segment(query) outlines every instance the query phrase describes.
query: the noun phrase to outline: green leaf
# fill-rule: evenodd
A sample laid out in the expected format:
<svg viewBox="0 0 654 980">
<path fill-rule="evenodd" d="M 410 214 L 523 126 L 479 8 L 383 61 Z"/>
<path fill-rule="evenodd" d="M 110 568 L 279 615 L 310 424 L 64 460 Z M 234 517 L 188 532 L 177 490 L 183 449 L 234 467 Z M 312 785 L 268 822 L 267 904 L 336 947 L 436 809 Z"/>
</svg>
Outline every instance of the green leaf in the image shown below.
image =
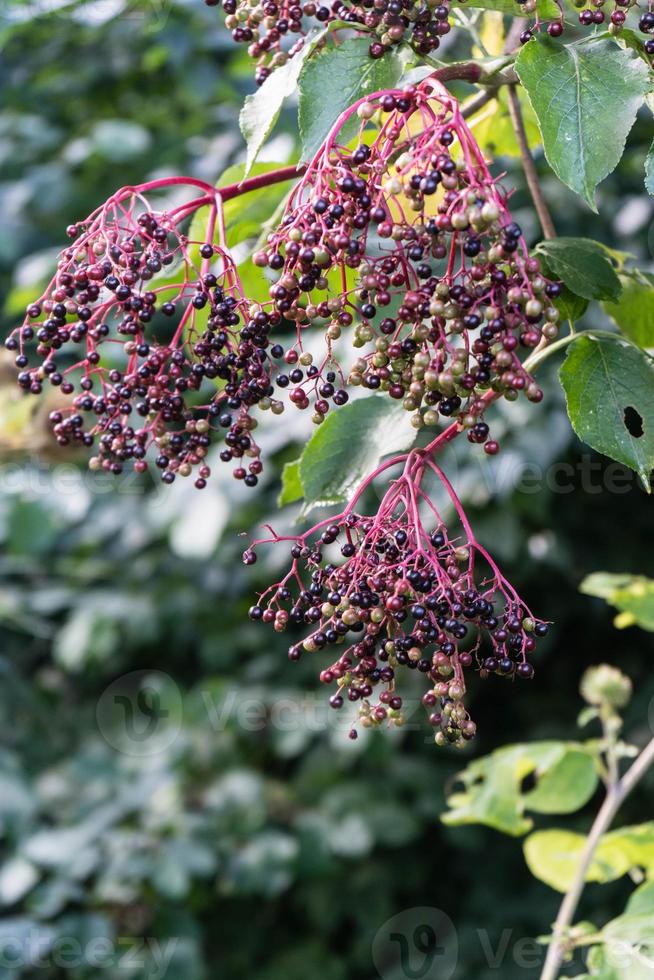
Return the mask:
<svg viewBox="0 0 654 980">
<path fill-rule="evenodd" d="M 654 580 L 641 576 L 598 572 L 587 577 L 581 582 L 580 591 L 584 594 L 602 598 L 621 611 L 613 623 L 619 628 L 636 625 L 648 631 L 654 632 Z"/>
<path fill-rule="evenodd" d="M 362 481 L 373 472 L 382 456 L 408 449 L 413 443 L 416 433 L 410 421 L 410 415 L 402 406 L 390 404 L 386 398 L 373 395 L 353 402 L 330 414 L 316 431 L 303 451 L 299 465 L 299 474 L 307 504 L 311 506 L 323 506 L 346 501 Z"/>
<path fill-rule="evenodd" d="M 643 869 L 649 873 L 654 869 L 654 823 L 650 822 L 640 825 L 622 828 L 606 834 L 601 838 L 585 880 L 589 882 L 605 883 L 616 880 L 636 869 Z M 533 832 L 524 842 L 524 855 L 533 875 L 557 891 L 564 892 L 570 887 L 577 869 L 587 839 L 585 835 L 558 829 Z"/>
<path fill-rule="evenodd" d="M 564 284 L 562 287 L 560 295 L 552 302 L 560 313 L 562 318 L 573 324 L 577 322 L 587 310 L 589 304 L 588 300 L 575 294 Z"/>
<path fill-rule="evenodd" d="M 520 836 L 531 829 L 533 821 L 525 816 L 526 811 L 549 813 L 571 813 L 582 807 L 594 793 L 598 782 L 595 760 L 582 744 L 548 741 L 521 745 L 507 746 L 471 763 L 459 776 L 464 787 L 463 791 L 452 794 L 448 799 L 449 810 L 442 818 L 447 825 L 484 824 L 512 836 Z M 527 790 L 523 789 L 526 778 L 536 781 L 534 788 Z"/>
<path fill-rule="evenodd" d="M 645 163 L 645 186 L 648 192 L 652 195 L 654 195 L 654 141 L 649 150 Z"/>
<path fill-rule="evenodd" d="M 573 879 L 586 841 L 585 835 L 565 830 L 553 829 L 533 832 L 524 842 L 523 849 L 527 864 L 534 877 L 560 892 L 565 892 Z M 586 881 L 602 881 L 602 876 L 596 858 L 589 868 Z"/>
<path fill-rule="evenodd" d="M 547 272 L 559 278 L 575 296 L 590 300 L 617 300 L 621 291 L 621 282 L 615 270 L 612 255 L 603 245 L 590 239 L 570 237 L 562 237 L 540 242 L 535 250 L 543 262 Z"/>
<path fill-rule="evenodd" d="M 298 120 L 302 144 L 302 159 L 306 161 L 312 158 L 318 151 L 342 112 L 364 95 L 395 86 L 402 74 L 403 64 L 396 52 L 389 53 L 380 59 L 372 59 L 369 54 L 370 40 L 364 37 L 349 38 L 337 47 L 329 47 L 308 62 L 301 73 L 299 85 L 300 90 Z"/>
<path fill-rule="evenodd" d="M 607 314 L 612 317 L 623 333 L 641 347 L 654 349 L 654 275 L 638 271 L 634 271 L 621 276 L 622 292 L 617 302 L 604 302 L 604 308 Z"/>
<path fill-rule="evenodd" d="M 526 90 L 537 117 L 547 160 L 558 177 L 595 209 L 595 188 L 616 166 L 622 156 L 627 136 L 650 84 L 647 66 L 634 52 L 621 48 L 611 39 L 589 39 L 565 45 L 541 36 L 532 40 L 521 49 L 514 67 Z"/>
<path fill-rule="evenodd" d="M 300 459 L 291 462 L 287 462 L 283 468 L 281 481 L 282 485 L 280 493 L 278 497 L 278 506 L 284 506 L 301 499 L 304 495 L 304 491 L 300 477 Z"/>
<path fill-rule="evenodd" d="M 247 145 L 245 175 L 249 174 L 260 150 L 275 126 L 285 99 L 294 93 L 303 65 L 318 43 L 326 33 L 326 28 L 307 35 L 303 47 L 284 65 L 276 69 L 264 82 L 254 94 L 247 96 L 239 117 L 239 124 Z"/>
<path fill-rule="evenodd" d="M 560 370 L 560 379 L 565 392 L 568 415 L 576 434 L 594 449 L 631 468 L 638 474 L 645 489 L 650 492 L 650 473 L 654 464 L 654 363 L 650 357 L 631 345 L 620 341 L 581 336 L 569 346 L 566 358 Z"/>
</svg>

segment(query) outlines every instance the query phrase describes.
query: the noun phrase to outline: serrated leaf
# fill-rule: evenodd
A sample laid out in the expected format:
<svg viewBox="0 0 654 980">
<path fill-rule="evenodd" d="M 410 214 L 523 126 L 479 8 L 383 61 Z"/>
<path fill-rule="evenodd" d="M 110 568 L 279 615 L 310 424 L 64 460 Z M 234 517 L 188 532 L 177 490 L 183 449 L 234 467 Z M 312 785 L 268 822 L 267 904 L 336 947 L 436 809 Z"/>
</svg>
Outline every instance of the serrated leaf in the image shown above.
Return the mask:
<svg viewBox="0 0 654 980">
<path fill-rule="evenodd" d="M 545 271 L 561 280 L 575 296 L 588 300 L 618 300 L 621 290 L 621 283 L 615 269 L 612 254 L 600 243 L 587 238 L 562 237 L 538 243 L 535 251 L 544 263 Z"/>
<path fill-rule="evenodd" d="M 635 53 L 620 47 L 611 39 L 588 39 L 566 45 L 542 36 L 532 40 L 521 49 L 514 67 L 526 90 L 537 117 L 547 160 L 558 177 L 595 209 L 595 188 L 617 165 L 622 155 L 627 138 L 646 93 L 651 86 L 647 66 Z"/>
<path fill-rule="evenodd" d="M 604 302 L 604 310 L 616 323 L 624 334 L 643 348 L 654 348 L 654 274 L 639 272 L 632 273 L 621 276 L 622 292 L 617 302 Z"/>
<path fill-rule="evenodd" d="M 374 471 L 381 457 L 408 449 L 414 443 L 416 431 L 411 424 L 409 414 L 402 406 L 390 404 L 386 398 L 373 395 L 353 402 L 330 414 L 316 431 L 305 448 L 300 459 L 299 474 L 308 507 L 329 505 L 347 500 L 363 480 Z"/>
<path fill-rule="evenodd" d="M 288 462 L 283 466 L 281 481 L 282 486 L 277 502 L 280 507 L 290 504 L 299 500 L 304 496 L 304 491 L 300 477 L 300 459 Z"/>
<path fill-rule="evenodd" d="M 446 824 L 459 825 L 480 823 L 514 836 L 520 836 L 531 829 L 533 821 L 524 815 L 527 811 L 549 813 L 568 813 L 576 811 L 585 804 L 595 791 L 598 781 L 595 760 L 589 751 L 579 743 L 546 741 L 520 745 L 508 746 L 470 764 L 459 776 L 464 787 L 463 791 L 452 794 L 448 799 L 450 810 L 441 817 Z M 525 791 L 524 786 L 527 779 L 536 784 L 530 789 Z"/>
<path fill-rule="evenodd" d="M 650 493 L 650 473 L 654 465 L 654 363 L 649 356 L 629 344 L 602 338 L 581 336 L 569 346 L 566 358 L 560 370 L 560 379 L 564 389 L 568 414 L 576 434 L 595 450 L 631 468 L 638 474 L 645 489 Z"/>
<path fill-rule="evenodd" d="M 263 83 L 255 93 L 246 97 L 245 102 L 239 116 L 239 124 L 247 145 L 246 162 L 244 174 L 249 174 L 260 150 L 275 126 L 285 99 L 295 92 L 302 67 L 318 42 L 326 35 L 326 28 L 318 31 L 309 32 L 301 49 L 284 65 L 277 68 Z"/>
<path fill-rule="evenodd" d="M 370 40 L 364 37 L 349 38 L 337 47 L 328 47 L 304 66 L 299 81 L 300 92 L 298 117 L 302 146 L 302 161 L 309 161 L 318 151 L 342 112 L 364 95 L 395 86 L 403 73 L 403 64 L 396 52 L 388 53 L 381 59 L 372 59 L 369 54 Z"/>
<path fill-rule="evenodd" d="M 644 576 L 598 572 L 586 577 L 580 585 L 580 591 L 584 594 L 602 598 L 620 611 L 621 615 L 616 618 L 615 625 L 619 628 L 634 625 L 654 633 L 654 581 Z"/>
</svg>

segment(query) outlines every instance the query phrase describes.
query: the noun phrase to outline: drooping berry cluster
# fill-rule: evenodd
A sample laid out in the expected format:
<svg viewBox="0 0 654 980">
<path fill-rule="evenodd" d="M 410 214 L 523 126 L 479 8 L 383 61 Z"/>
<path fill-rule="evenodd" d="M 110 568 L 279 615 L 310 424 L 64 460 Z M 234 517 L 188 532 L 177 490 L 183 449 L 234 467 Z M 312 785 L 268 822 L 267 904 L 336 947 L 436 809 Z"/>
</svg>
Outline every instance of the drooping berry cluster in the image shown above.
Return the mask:
<svg viewBox="0 0 654 980">
<path fill-rule="evenodd" d="M 242 556 L 246 565 L 256 561 L 256 548 L 263 543 L 290 542 L 291 567 L 281 581 L 264 592 L 250 611 L 250 618 L 271 624 L 278 633 L 296 625 L 309 630 L 303 640 L 290 646 L 289 658 L 296 661 L 305 654 L 326 654 L 329 663 L 320 673 L 321 682 L 338 686 L 329 703 L 338 710 L 348 701 L 356 703 L 364 727 L 403 723 L 403 699 L 397 688 L 404 668 L 424 674 L 429 687 L 422 697 L 437 744 L 461 744 L 473 737 L 476 728 L 463 702 L 466 689 L 466 673 L 475 670 L 484 678 L 492 674 L 512 678 L 532 678 L 531 658 L 538 637 L 546 634 L 548 625 L 535 619 L 475 537 L 449 482 L 429 458 L 429 451 L 407 455 L 403 476 L 390 487 L 374 517 L 362 515 L 353 509 L 375 474 L 364 483 L 347 509 L 341 515 L 323 521 L 301 535 L 255 542 Z M 449 531 L 432 501 L 420 485 L 425 471 L 435 472 L 450 496 L 458 515 L 459 529 Z"/>
<path fill-rule="evenodd" d="M 120 190 L 87 220 L 67 229 L 74 242 L 61 254 L 56 274 L 41 298 L 29 307 L 24 323 L 7 339 L 6 346 L 17 353 L 18 381 L 25 390 L 38 395 L 47 384 L 69 396 L 69 407 L 52 412 L 51 422 L 58 444 L 98 445 L 90 466 L 119 474 L 128 462 L 140 473 L 147 468 L 146 456 L 151 448 L 165 483 L 197 470 L 196 487 L 203 488 L 210 473 L 205 461 L 211 438 L 219 432 L 226 444 L 220 457 L 237 463 L 235 476 L 254 486 L 261 468 L 250 409 L 271 396 L 268 334 L 280 315 L 249 307 L 244 299 L 234 264 L 226 248 L 213 244 L 220 220 L 220 201 L 212 187 L 196 180 L 172 179 Z M 177 184 L 204 191 L 201 198 L 158 212 L 148 202 L 144 190 L 177 190 Z M 201 207 L 207 210 L 206 241 L 192 241 L 182 229 Z M 250 460 L 247 470 L 241 463 L 244 457 Z"/>
<path fill-rule="evenodd" d="M 380 59 L 392 46 L 407 41 L 419 54 L 428 55 L 439 47 L 441 37 L 450 32 L 450 0 L 335 0 L 327 5 L 320 0 L 301 3 L 294 0 L 222 0 L 227 25 L 235 42 L 247 44 L 249 56 L 256 62 L 255 80 L 260 84 L 277 68 L 286 63 L 302 46 L 309 29 L 341 20 L 344 27 L 357 28 L 370 38 L 370 57 Z M 217 6 L 220 0 L 205 0 L 208 6 Z"/>
<path fill-rule="evenodd" d="M 274 311 L 297 324 L 297 341 L 285 357 L 292 362 L 302 353 L 304 332 L 325 331 L 325 355 L 305 378 L 300 371 L 277 378 L 277 385 L 295 384 L 290 399 L 302 409 L 314 402 L 315 421 L 320 422 L 328 405 L 323 373 L 341 373 L 333 345 L 346 333 L 362 354 L 346 371 L 349 384 L 386 392 L 414 414 L 414 425 L 434 424 L 440 417 L 459 416 L 471 430 L 480 420 L 485 392 L 493 390 L 512 400 L 523 390 L 532 401 L 540 401 L 542 392 L 522 366 L 520 354 L 556 337 L 559 312 L 552 304 L 561 287 L 543 278 L 538 259 L 529 256 L 520 227 L 511 219 L 505 192 L 493 178 L 455 100 L 432 78 L 419 85 L 378 94 L 354 105 L 341 123 L 347 123 L 356 114 L 360 121 L 359 146 L 352 152 L 339 145 L 336 127 L 291 196 L 279 228 L 270 235 L 265 248 L 254 254 L 254 263 L 279 273 L 270 290 Z M 379 122 L 376 132 L 366 128 L 373 117 Z M 481 427 L 472 441 L 486 440 Z"/>
</svg>

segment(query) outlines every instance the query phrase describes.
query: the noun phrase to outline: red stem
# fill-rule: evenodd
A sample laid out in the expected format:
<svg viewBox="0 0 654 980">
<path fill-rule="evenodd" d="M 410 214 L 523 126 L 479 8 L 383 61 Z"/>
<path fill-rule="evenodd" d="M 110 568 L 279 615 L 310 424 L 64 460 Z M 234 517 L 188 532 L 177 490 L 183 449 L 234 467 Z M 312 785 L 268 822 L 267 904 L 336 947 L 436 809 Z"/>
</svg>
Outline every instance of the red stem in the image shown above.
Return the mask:
<svg viewBox="0 0 654 980">
<path fill-rule="evenodd" d="M 307 168 L 305 164 L 291 165 L 261 174 L 233 184 L 217 189 L 217 193 L 224 202 L 243 194 L 280 182 L 286 181 L 303 175 Z"/>
<path fill-rule="evenodd" d="M 302 176 L 307 170 L 307 164 L 291 165 L 261 174 L 216 190 L 224 202 L 241 195 L 257 189 Z M 481 67 L 473 62 L 456 65 L 449 65 L 437 70 L 429 77 L 444 83 L 456 80 L 467 81 L 471 83 L 475 83 L 480 81 L 482 73 Z"/>
</svg>

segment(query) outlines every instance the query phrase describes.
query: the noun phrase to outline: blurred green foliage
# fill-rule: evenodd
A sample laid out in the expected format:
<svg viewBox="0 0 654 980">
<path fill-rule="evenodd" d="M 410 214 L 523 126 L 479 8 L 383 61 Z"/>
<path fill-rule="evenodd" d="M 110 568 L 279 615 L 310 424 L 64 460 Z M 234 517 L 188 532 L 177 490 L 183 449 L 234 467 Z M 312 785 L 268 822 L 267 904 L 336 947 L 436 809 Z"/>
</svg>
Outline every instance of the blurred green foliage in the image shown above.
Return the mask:
<svg viewBox="0 0 654 980">
<path fill-rule="evenodd" d="M 275 460 L 260 491 L 245 498 L 224 473 L 202 495 L 180 485 L 163 491 L 129 479 L 112 484 L 90 476 L 73 461 L 29 462 L 15 453 L 0 467 L 0 905 L 0 979 L 72 977 L 262 980 L 374 980 L 371 948 L 377 931 L 396 913 L 422 906 L 442 909 L 455 923 L 460 951 L 454 980 L 524 980 L 538 975 L 515 953 L 518 940 L 540 934 L 554 915 L 557 897 L 531 878 L 512 842 L 484 828 L 448 828 L 439 823 L 448 787 L 463 762 L 512 741 L 572 736 L 582 670 L 599 659 L 616 663 L 636 681 L 631 724 L 644 723 L 652 694 L 650 637 L 632 630 L 615 632 L 605 603 L 576 593 L 580 579 L 594 571 L 652 574 L 650 504 L 641 489 L 574 441 L 555 385 L 549 385 L 546 406 L 523 408 L 512 436 L 497 422 L 504 453 L 483 463 L 464 447 L 450 447 L 449 470 L 467 503 L 481 540 L 491 546 L 526 599 L 555 622 L 532 685 L 478 684 L 472 707 L 481 734 L 464 757 L 435 749 L 421 720 L 404 731 L 348 742 L 345 725 L 329 719 L 314 663 L 288 664 L 283 643 L 247 621 L 246 610 L 266 568 L 243 569 L 239 534 L 271 516 L 279 526 L 290 517 L 274 513 L 282 464 L 297 457 L 307 435 L 297 419 L 264 435 Z M 217 11 L 197 1 L 46 4 L 14 3 L 0 10 L 0 172 L 0 289 L 5 300 L 5 325 L 47 272 L 67 223 L 88 213 L 119 184 L 181 170 L 211 179 L 242 157 L 236 110 L 249 86 L 241 55 L 230 48 Z M 592 235 L 647 259 L 652 206 L 640 183 L 649 127 L 644 120 L 618 173 L 602 186 L 602 218 L 594 218 L 552 179 L 545 182 L 561 232 Z M 624 882 L 588 891 L 586 914 L 604 921 L 624 905 Z M 535 234 L 524 189 L 518 183 L 515 217 Z M 642 819 L 646 788 L 625 808 L 624 821 Z M 294 130 L 292 110 L 285 119 L 286 141 Z M 584 830 L 584 810 L 569 825 Z M 140 737 L 152 722 L 155 742 Z M 401 980 L 389 967 L 382 980 Z"/>
</svg>

